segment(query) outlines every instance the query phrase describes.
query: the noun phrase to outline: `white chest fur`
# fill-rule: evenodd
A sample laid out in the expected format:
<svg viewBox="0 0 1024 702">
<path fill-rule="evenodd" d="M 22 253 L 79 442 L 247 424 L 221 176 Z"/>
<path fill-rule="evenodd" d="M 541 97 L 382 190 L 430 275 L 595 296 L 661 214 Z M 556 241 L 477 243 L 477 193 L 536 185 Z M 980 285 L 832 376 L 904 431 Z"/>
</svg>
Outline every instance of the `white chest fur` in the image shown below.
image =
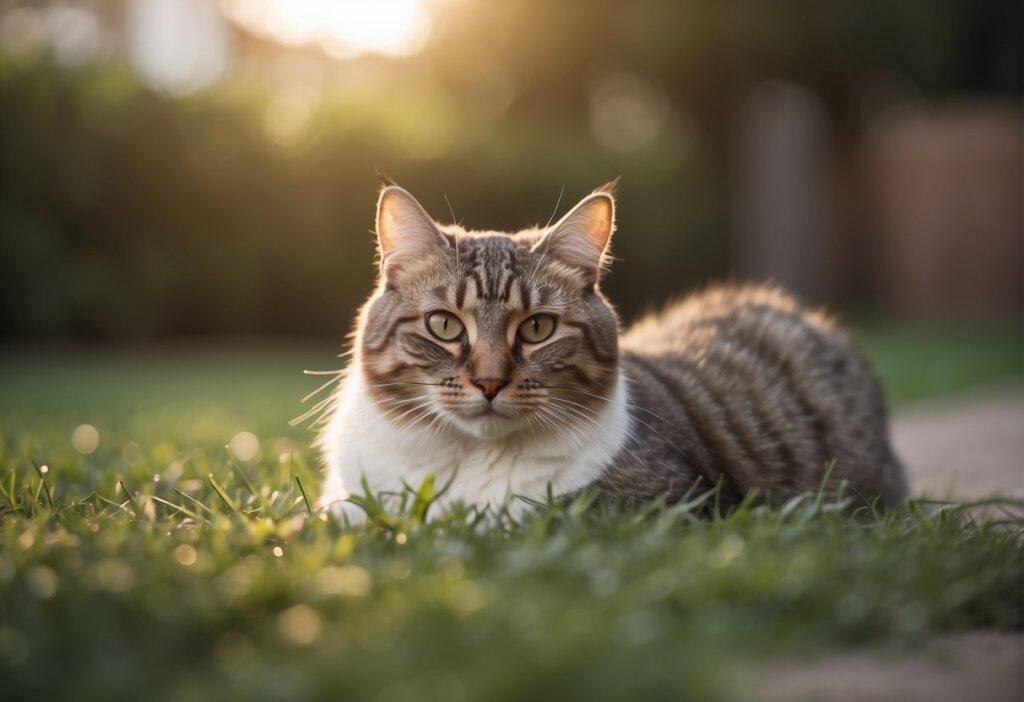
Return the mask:
<svg viewBox="0 0 1024 702">
<path fill-rule="evenodd" d="M 345 501 L 350 492 L 361 493 L 363 477 L 374 493 L 403 490 L 403 483 L 417 488 L 432 473 L 438 486 L 451 485 L 440 501 L 441 505 L 459 502 L 493 509 L 507 503 L 514 515 L 529 504 L 516 496 L 544 501 L 550 484 L 553 495 L 567 494 L 586 486 L 599 477 L 625 443 L 630 432 L 626 384 L 621 372 L 609 403 L 590 426 L 566 429 L 561 435 L 524 430 L 510 437 L 490 441 L 474 438 L 451 429 L 440 435 L 421 428 L 400 427 L 391 422 L 370 398 L 357 372 L 344 378 L 337 395 L 335 408 L 318 441 L 325 458 L 326 480 L 319 504 L 357 524 L 366 518 L 363 510 Z"/>
</svg>

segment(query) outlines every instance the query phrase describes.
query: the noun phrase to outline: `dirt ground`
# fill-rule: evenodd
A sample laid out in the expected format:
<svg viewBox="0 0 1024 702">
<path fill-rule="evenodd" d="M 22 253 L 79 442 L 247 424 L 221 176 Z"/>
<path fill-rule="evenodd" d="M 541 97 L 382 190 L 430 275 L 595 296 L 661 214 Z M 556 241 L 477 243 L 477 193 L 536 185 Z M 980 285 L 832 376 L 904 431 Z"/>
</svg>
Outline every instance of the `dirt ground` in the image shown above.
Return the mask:
<svg viewBox="0 0 1024 702">
<path fill-rule="evenodd" d="M 858 650 L 827 653 L 815 660 L 804 662 L 789 660 L 766 665 L 753 672 L 747 686 L 751 697 L 767 701 L 814 700 L 825 702 L 935 702 L 967 700 L 978 702 L 1024 700 L 1024 634 L 1017 632 L 974 631 L 936 636 L 917 652 L 900 654 Z M 906 466 L 912 495 L 973 500 L 996 496 L 1024 499 L 1024 386 L 1017 384 L 939 404 L 911 409 L 893 418 L 893 441 Z"/>
</svg>

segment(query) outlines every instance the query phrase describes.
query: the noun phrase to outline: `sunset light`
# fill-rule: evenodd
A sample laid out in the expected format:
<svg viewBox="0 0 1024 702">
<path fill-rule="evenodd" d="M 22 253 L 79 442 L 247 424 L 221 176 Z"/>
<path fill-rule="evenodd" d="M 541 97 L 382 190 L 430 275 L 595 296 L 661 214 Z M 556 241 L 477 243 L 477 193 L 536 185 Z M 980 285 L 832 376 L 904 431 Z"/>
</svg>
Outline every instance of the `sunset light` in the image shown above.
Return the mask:
<svg viewBox="0 0 1024 702">
<path fill-rule="evenodd" d="M 367 53 L 401 56 L 413 55 L 424 46 L 431 32 L 431 20 L 422 0 L 376 0 L 372 2 L 361 0 L 222 0 L 223 10 L 230 19 L 252 32 L 289 45 L 319 45 L 334 58 L 344 59 Z"/>
</svg>

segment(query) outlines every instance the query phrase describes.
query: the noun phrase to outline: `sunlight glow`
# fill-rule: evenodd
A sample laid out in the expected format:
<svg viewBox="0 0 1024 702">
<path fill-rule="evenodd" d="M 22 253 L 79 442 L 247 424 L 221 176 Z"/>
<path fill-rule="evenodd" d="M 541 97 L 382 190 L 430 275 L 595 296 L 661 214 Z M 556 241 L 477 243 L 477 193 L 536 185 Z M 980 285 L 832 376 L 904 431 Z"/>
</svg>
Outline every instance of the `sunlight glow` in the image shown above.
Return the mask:
<svg viewBox="0 0 1024 702">
<path fill-rule="evenodd" d="M 285 44 L 296 45 L 318 44 L 330 55 L 339 59 L 349 58 L 365 53 L 376 53 L 395 56 L 409 56 L 421 50 L 431 34 L 431 19 L 424 6 L 424 0 L 220 0 L 223 11 L 230 19 L 248 30 Z"/>
</svg>

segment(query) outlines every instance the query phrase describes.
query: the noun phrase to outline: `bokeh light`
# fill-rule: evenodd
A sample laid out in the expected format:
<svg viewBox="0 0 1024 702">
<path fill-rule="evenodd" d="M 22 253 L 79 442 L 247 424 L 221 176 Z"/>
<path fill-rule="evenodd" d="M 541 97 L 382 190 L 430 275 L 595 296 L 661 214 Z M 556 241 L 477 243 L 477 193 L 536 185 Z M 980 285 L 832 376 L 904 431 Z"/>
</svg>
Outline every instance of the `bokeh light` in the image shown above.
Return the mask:
<svg viewBox="0 0 1024 702">
<path fill-rule="evenodd" d="M 226 22 L 216 6 L 206 0 L 137 0 L 127 5 L 125 17 L 128 56 L 136 71 L 152 86 L 172 93 L 185 94 L 211 85 L 227 71 L 232 53 L 231 38 Z"/>
<path fill-rule="evenodd" d="M 47 599 L 53 596 L 57 591 L 59 582 L 56 573 L 50 567 L 43 565 L 39 565 L 30 569 L 26 574 L 26 583 L 30 592 L 40 599 Z"/>
<path fill-rule="evenodd" d="M 421 0 L 224 0 L 220 4 L 226 16 L 251 32 L 268 37 L 283 44 L 300 45 L 318 44 L 333 57 L 343 59 L 370 52 L 395 56 L 409 56 L 423 48 L 430 36 L 432 26 L 431 19 Z"/>
<path fill-rule="evenodd" d="M 98 430 L 93 426 L 88 424 L 84 424 L 76 427 L 72 433 L 71 442 L 76 451 L 82 454 L 88 455 L 94 452 L 98 448 L 100 437 Z"/>
<path fill-rule="evenodd" d="M 314 590 L 320 597 L 337 596 L 363 597 L 368 594 L 372 587 L 373 579 L 369 572 L 363 568 L 353 565 L 344 566 L 328 566 L 317 572 L 313 579 L 312 584 Z"/>
<path fill-rule="evenodd" d="M 298 646 L 304 646 L 313 643 L 319 636 L 322 626 L 320 618 L 316 611 L 307 605 L 298 604 L 282 612 L 278 619 L 278 628 L 282 637 L 287 644 Z"/>
<path fill-rule="evenodd" d="M 317 96 L 309 91 L 291 90 L 282 93 L 270 101 L 264 114 L 263 124 L 265 133 L 270 140 L 282 146 L 291 146 L 299 142 L 309 126 L 313 113 Z"/>
<path fill-rule="evenodd" d="M 260 447 L 259 439 L 252 432 L 244 431 L 236 434 L 232 437 L 228 445 L 228 449 L 235 458 L 241 461 L 246 462 L 252 461 L 257 457 Z"/>
<path fill-rule="evenodd" d="M 667 119 L 669 110 L 668 102 L 656 86 L 634 74 L 619 72 L 607 77 L 595 85 L 591 95 L 591 127 L 596 138 L 603 146 L 613 151 L 628 153 L 641 150 L 652 145 L 661 133 Z"/>
<path fill-rule="evenodd" d="M 62 66 L 73 67 L 89 61 L 100 54 L 108 40 L 107 33 L 95 13 L 88 8 L 62 3 L 58 3 L 51 6 L 38 8 L 30 6 L 15 7 L 0 20 L 0 46 L 15 52 L 29 52 L 44 46 L 50 49 L 56 62 Z"/>
<path fill-rule="evenodd" d="M 180 564 L 184 566 L 191 566 L 196 562 L 198 553 L 193 546 L 186 544 L 182 544 L 175 548 L 174 553 L 175 560 Z"/>
</svg>

